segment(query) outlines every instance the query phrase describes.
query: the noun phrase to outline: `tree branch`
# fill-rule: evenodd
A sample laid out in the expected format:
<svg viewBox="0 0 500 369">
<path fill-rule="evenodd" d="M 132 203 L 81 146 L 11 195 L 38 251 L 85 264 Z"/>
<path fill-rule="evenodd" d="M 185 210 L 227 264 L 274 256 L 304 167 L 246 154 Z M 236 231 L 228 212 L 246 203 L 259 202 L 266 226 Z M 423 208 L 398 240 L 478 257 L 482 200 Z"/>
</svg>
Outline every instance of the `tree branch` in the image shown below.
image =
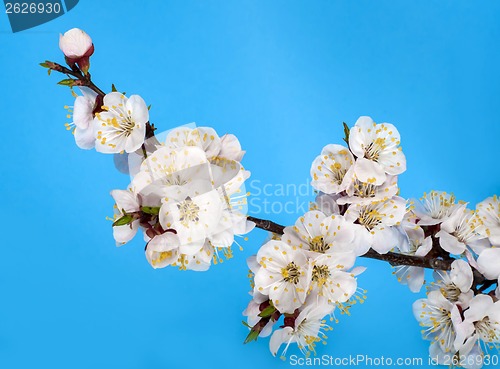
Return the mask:
<svg viewBox="0 0 500 369">
<path fill-rule="evenodd" d="M 451 264 L 454 259 L 445 260 L 438 257 L 421 257 L 391 252 L 384 254 L 380 254 L 371 248 L 367 253 L 361 256 L 362 257 L 379 260 L 387 262 L 393 266 L 399 266 L 401 265 L 419 267 L 440 270 L 451 270 Z M 254 222 L 258 228 L 277 234 L 282 235 L 285 227 L 281 225 L 268 220 L 248 216 L 247 220 Z"/>
<path fill-rule="evenodd" d="M 47 61 L 44 63 L 42 63 L 43 66 L 51 70 L 74 77 L 79 82 L 74 84 L 74 86 L 81 86 L 88 87 L 102 97 L 106 94 L 98 87 L 92 82 L 90 73 L 84 74 L 77 68 L 70 69 L 66 67 L 54 62 Z"/>
</svg>

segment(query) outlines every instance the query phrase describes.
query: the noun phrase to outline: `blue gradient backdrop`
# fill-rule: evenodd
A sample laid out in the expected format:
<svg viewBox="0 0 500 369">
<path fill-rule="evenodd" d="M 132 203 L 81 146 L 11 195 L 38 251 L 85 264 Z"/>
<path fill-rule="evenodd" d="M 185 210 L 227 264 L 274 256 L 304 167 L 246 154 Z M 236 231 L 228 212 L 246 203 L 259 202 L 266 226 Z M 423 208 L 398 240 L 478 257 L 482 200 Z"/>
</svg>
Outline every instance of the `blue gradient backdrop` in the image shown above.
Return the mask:
<svg viewBox="0 0 500 369">
<path fill-rule="evenodd" d="M 308 181 L 310 163 L 324 145 L 342 141 L 342 120 L 352 125 L 359 115 L 370 115 L 377 121 L 397 124 L 408 161 L 408 170 L 400 179 L 403 197 L 419 196 L 430 189 L 445 189 L 474 204 L 499 190 L 498 140 L 500 136 L 500 3 L 496 1 L 162 1 L 111 1 L 83 0 L 65 16 L 29 31 L 12 34 L 5 14 L 0 15 L 1 138 L 0 148 L 2 209 L 0 215 L 0 368 L 148 368 L 287 368 L 290 364 L 270 356 L 267 339 L 243 346 L 246 330 L 240 320 L 248 299 L 246 258 L 256 251 L 266 235 L 257 229 L 235 258 L 204 273 L 180 272 L 175 269 L 153 270 L 145 261 L 141 237 L 122 248 L 115 248 L 107 216 L 112 214 L 111 188 L 125 188 L 129 179 L 115 171 L 111 157 L 77 149 L 63 125 L 67 120 L 63 105 L 73 103 L 68 89 L 55 85 L 59 76 L 49 76 L 37 64 L 46 59 L 63 61 L 58 49 L 58 33 L 77 26 L 87 31 L 94 39 L 96 50 L 91 69 L 96 82 L 108 90 L 113 82 L 120 90 L 142 95 L 152 106 L 151 120 L 164 129 L 194 121 L 238 136 L 247 151 L 244 164 L 262 184 L 301 184 Z M 374 356 L 427 358 L 427 343 L 420 339 L 420 330 L 411 313 L 411 303 L 418 297 L 396 282 L 388 265 L 362 259 L 368 270 L 359 279 L 359 285 L 369 291 L 366 305 L 354 307 L 350 317 L 343 316 L 329 336 L 329 346 L 320 347 L 318 354 L 339 357 L 361 354 Z M 288 225 L 295 220 L 296 214 L 262 214 L 257 214 Z M 295 201 L 294 195 L 270 197 L 277 202 Z"/>
</svg>

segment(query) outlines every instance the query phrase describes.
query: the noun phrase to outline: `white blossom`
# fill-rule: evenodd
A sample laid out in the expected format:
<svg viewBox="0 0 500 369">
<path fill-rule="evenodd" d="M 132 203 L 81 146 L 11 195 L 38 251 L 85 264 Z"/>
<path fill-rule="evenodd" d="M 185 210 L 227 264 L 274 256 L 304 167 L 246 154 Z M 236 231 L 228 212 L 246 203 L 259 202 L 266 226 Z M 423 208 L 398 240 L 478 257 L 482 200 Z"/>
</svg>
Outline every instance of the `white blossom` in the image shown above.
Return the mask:
<svg viewBox="0 0 500 369">
<path fill-rule="evenodd" d="M 312 163 L 310 171 L 312 179 L 311 184 L 314 188 L 327 194 L 334 194 L 339 193 L 345 190 L 344 176 L 354 162 L 354 158 L 348 148 L 340 145 L 331 144 L 324 147 L 320 155 Z"/>
<path fill-rule="evenodd" d="M 402 173 L 406 170 L 406 159 L 400 148 L 400 136 L 398 130 L 393 125 L 388 123 L 376 124 L 370 117 L 362 116 L 357 121 L 355 125 L 351 128 L 349 136 L 349 147 L 353 154 L 357 157 L 355 170 L 357 178 L 362 182 L 380 185 L 386 180 L 386 174 L 393 175 L 398 175 Z"/>
<path fill-rule="evenodd" d="M 176 230 L 181 243 L 181 253 L 192 256 L 203 246 L 207 239 L 213 247 L 228 247 L 233 244 L 235 235 L 241 235 L 247 233 L 254 227 L 253 223 L 247 221 L 241 205 L 246 194 L 241 195 L 241 187 L 249 174 L 238 162 L 223 160 L 211 164 L 202 148 L 194 146 L 184 146 L 177 148 L 161 147 L 148 157 L 141 165 L 141 169 L 132 182 L 132 186 L 137 192 L 148 196 L 151 202 L 149 206 L 161 206 L 159 217 L 160 223 L 164 229 L 172 228 Z"/>
<path fill-rule="evenodd" d="M 137 95 L 133 95 L 128 98 L 123 94 L 116 92 L 112 92 L 104 96 L 102 109 L 105 111 L 96 114 L 94 121 L 96 138 L 95 144 L 97 152 L 108 153 L 119 153 L 124 151 L 130 153 L 139 149 L 144 142 L 146 129 L 146 124 L 149 120 L 149 112 L 146 104 L 142 98 Z"/>
<path fill-rule="evenodd" d="M 319 211 L 310 211 L 298 218 L 294 226 L 285 227 L 282 241 L 295 249 L 303 249 L 309 256 L 314 258 L 319 254 L 337 252 L 353 251 L 352 244 L 354 237 L 354 232 L 355 228 L 353 224 L 346 221 L 344 217 L 340 215 L 335 215 L 327 216 L 323 213 Z"/>
<path fill-rule="evenodd" d="M 93 119 L 93 112 L 95 108 L 97 95 L 95 92 L 85 87 L 81 87 L 80 89 L 84 95 L 76 97 L 73 108 L 73 123 L 67 125 L 68 129 L 72 126 L 76 128 L 73 130 L 75 141 L 78 147 L 82 149 L 91 149 L 95 147 L 95 137 Z"/>
<path fill-rule="evenodd" d="M 439 290 L 447 300 L 453 303 L 458 303 L 463 308 L 467 307 L 474 294 L 471 290 L 473 282 L 473 273 L 471 267 L 465 260 L 457 259 L 452 263 L 450 272 L 435 270 L 434 275 L 435 280 L 429 287 L 430 290 Z"/>
<path fill-rule="evenodd" d="M 206 238 L 210 236 L 215 230 L 221 219 L 223 204 L 218 192 L 213 190 L 196 196 L 190 196 L 188 191 L 166 193 L 162 201 L 162 205 L 160 211 L 160 223 L 164 229 L 175 229 L 182 245 L 182 253 L 191 255 L 196 252 L 204 245 Z"/>
<path fill-rule="evenodd" d="M 459 350 L 461 355 L 470 356 L 482 356 L 481 341 L 486 344 L 497 346 L 500 342 L 500 301 L 494 301 L 491 296 L 483 294 L 479 294 L 472 299 L 469 307 L 464 313 L 464 320 L 457 325 L 457 336 L 455 346 Z"/>
<path fill-rule="evenodd" d="M 163 268 L 177 262 L 179 255 L 179 248 L 180 244 L 179 239 L 175 233 L 170 232 L 166 232 L 152 238 L 148 243 L 145 251 L 147 260 L 154 269 Z"/>
<path fill-rule="evenodd" d="M 209 127 L 199 127 L 195 128 L 183 127 L 179 127 L 170 131 L 167 136 L 165 142 L 166 147 L 174 149 L 189 146 L 199 147 L 204 151 L 209 159 L 218 155 L 221 149 L 221 140 L 213 128 Z"/>
<path fill-rule="evenodd" d="M 353 251 L 346 251 L 344 252 L 334 252 L 320 255 L 310 261 L 311 275 L 311 282 L 310 289 L 313 294 L 317 294 L 326 298 L 329 303 L 333 304 L 345 302 L 350 299 L 357 289 L 357 282 L 354 274 L 347 271 L 354 265 L 356 257 Z"/>
<path fill-rule="evenodd" d="M 115 207 L 116 213 L 115 218 L 117 219 L 123 216 L 123 215 L 140 211 L 140 203 L 137 194 L 131 190 L 112 190 L 111 194 L 116 203 Z M 120 246 L 130 241 L 136 234 L 139 227 L 139 219 L 135 219 L 129 224 L 113 227 L 113 233 L 117 246 Z"/>
<path fill-rule="evenodd" d="M 356 231 L 356 237 L 354 241 L 354 245 L 357 255 L 362 255 L 366 253 L 370 247 L 379 253 L 383 254 L 388 252 L 402 242 L 402 235 L 395 226 L 400 224 L 406 212 L 406 201 L 398 196 L 385 201 L 373 202 L 369 204 L 352 204 L 347 210 L 345 216 L 349 222 L 355 223 Z"/>
<path fill-rule="evenodd" d="M 489 246 L 488 240 L 481 234 L 484 228 L 481 220 L 477 215 L 477 213 L 466 208 L 466 204 L 462 204 L 454 210 L 450 216 L 445 221 L 441 223 L 440 231 L 435 236 L 439 238 L 440 246 L 445 250 L 452 254 L 461 254 L 467 251 L 467 245 L 477 254 Z"/>
<path fill-rule="evenodd" d="M 340 205 L 351 203 L 355 203 L 368 204 L 374 201 L 384 201 L 391 198 L 397 194 L 399 189 L 397 183 L 397 176 L 387 175 L 385 180 L 380 186 L 373 183 L 361 181 L 356 174 L 356 167 L 358 164 L 358 160 L 350 169 L 349 169 L 344 178 L 345 191 L 346 195 L 340 197 L 336 202 Z"/>
<path fill-rule="evenodd" d="M 431 341 L 431 346 L 430 350 L 431 356 L 435 356 L 437 352 L 441 352 L 454 354 L 456 352 L 455 347 L 456 331 L 455 326 L 461 321 L 460 312 L 458 306 L 446 299 L 440 291 L 430 291 L 426 299 L 420 299 L 414 302 L 413 307 L 413 312 L 415 317 L 423 328 L 422 333 L 424 338 Z M 432 347 L 437 344 L 439 347 Z"/>
<path fill-rule="evenodd" d="M 330 330 L 323 317 L 332 312 L 332 307 L 325 303 L 319 303 L 317 304 L 308 304 L 301 310 L 294 323 L 294 327 L 287 326 L 274 332 L 270 340 L 269 345 L 271 353 L 276 356 L 281 345 L 286 344 L 281 356 L 285 356 L 288 348 L 291 343 L 296 343 L 301 351 L 305 354 L 309 351 L 315 352 L 315 344 L 322 341 L 327 338 L 322 331 Z"/>
<path fill-rule="evenodd" d="M 432 247 L 432 237 L 426 237 L 422 228 L 416 224 L 404 223 L 403 228 L 407 236 L 398 246 L 400 253 L 406 255 L 410 255 L 422 257 L 426 256 Z M 424 282 L 425 272 L 424 268 L 412 266 L 401 265 L 395 267 L 395 271 L 394 273 L 397 277 L 399 282 L 403 284 L 407 284 L 409 288 L 412 292 L 419 292 Z"/>
<path fill-rule="evenodd" d="M 258 252 L 257 256 L 257 260 L 261 267 L 254 276 L 255 290 L 262 294 L 268 295 L 276 308 L 282 313 L 292 313 L 304 303 L 311 278 L 311 271 L 310 271 L 307 258 L 301 250 L 294 250 L 283 241 L 271 240 L 262 246 Z"/>
<path fill-rule="evenodd" d="M 213 190 L 212 178 L 207 158 L 203 150 L 195 147 L 189 147 L 174 149 L 170 149 L 166 147 L 161 147 L 145 159 L 141 165 L 140 170 L 132 180 L 131 186 L 138 193 L 149 196 L 148 206 L 160 206 L 163 198 L 167 196 L 167 192 L 177 192 L 182 193 L 189 189 L 192 197 Z"/>
<path fill-rule="evenodd" d="M 247 317 L 247 321 L 248 325 L 252 327 L 256 325 L 262 319 L 259 315 L 261 312 L 261 306 L 263 302 L 267 301 L 267 297 L 257 292 L 246 308 L 243 312 L 243 315 Z M 259 337 L 267 337 L 272 333 L 272 329 L 275 322 L 271 318 L 259 333 Z"/>
<path fill-rule="evenodd" d="M 448 218 L 458 206 L 455 201 L 455 195 L 440 191 L 433 191 L 425 194 L 420 200 L 411 200 L 414 205 L 412 210 L 418 219 L 418 222 L 420 226 L 439 224 L 448 219 Z"/>
</svg>

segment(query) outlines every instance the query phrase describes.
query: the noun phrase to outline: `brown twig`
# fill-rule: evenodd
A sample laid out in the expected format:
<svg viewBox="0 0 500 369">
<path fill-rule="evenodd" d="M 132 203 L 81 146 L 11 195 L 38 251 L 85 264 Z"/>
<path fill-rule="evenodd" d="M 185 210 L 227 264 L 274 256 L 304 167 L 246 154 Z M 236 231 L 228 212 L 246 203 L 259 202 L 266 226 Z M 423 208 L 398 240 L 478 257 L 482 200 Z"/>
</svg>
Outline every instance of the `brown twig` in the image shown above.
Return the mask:
<svg viewBox="0 0 500 369">
<path fill-rule="evenodd" d="M 84 86 L 89 88 L 95 92 L 103 98 L 106 94 L 98 87 L 92 82 L 90 73 L 84 74 L 77 68 L 70 69 L 57 63 L 48 61 L 44 63 L 49 69 L 70 76 L 74 77 L 79 82 L 74 84 L 76 86 Z"/>
<path fill-rule="evenodd" d="M 410 266 L 441 270 L 450 270 L 453 259 L 444 260 L 438 257 L 420 257 L 411 255 L 407 255 L 393 252 L 389 252 L 385 254 L 380 254 L 371 248 L 366 254 L 362 255 L 362 257 L 384 261 L 389 263 L 393 266 L 403 265 Z M 285 227 L 274 222 L 250 216 L 248 216 L 247 220 L 254 222 L 258 228 L 277 234 L 282 235 Z"/>
</svg>

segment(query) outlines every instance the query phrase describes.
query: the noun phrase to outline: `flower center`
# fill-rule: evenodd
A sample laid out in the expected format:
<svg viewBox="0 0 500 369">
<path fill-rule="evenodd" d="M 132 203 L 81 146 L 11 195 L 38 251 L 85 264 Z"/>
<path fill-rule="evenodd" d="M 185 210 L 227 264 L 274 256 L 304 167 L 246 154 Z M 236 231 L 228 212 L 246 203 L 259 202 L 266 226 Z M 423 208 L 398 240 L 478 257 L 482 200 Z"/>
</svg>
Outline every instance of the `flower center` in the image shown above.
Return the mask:
<svg viewBox="0 0 500 369">
<path fill-rule="evenodd" d="M 126 111 L 122 103 L 117 106 L 114 105 L 110 106 L 102 106 L 103 110 L 111 113 L 115 116 L 112 118 L 108 118 L 104 121 L 101 117 L 100 114 L 96 114 L 97 118 L 104 124 L 114 127 L 119 135 L 123 135 L 129 137 L 134 129 L 136 125 L 132 119 L 130 110 Z"/>
<path fill-rule="evenodd" d="M 368 183 L 363 183 L 356 179 L 355 183 L 354 184 L 354 196 L 360 197 L 363 198 L 370 198 L 375 197 L 375 191 L 376 187 L 374 184 Z"/>
<path fill-rule="evenodd" d="M 346 173 L 346 169 L 342 167 L 341 163 L 335 162 L 334 164 L 330 165 L 330 167 L 329 168 L 332 174 L 332 182 L 339 184 L 341 184 Z"/>
<path fill-rule="evenodd" d="M 446 347 L 446 352 L 449 352 L 451 346 L 455 337 L 453 326 L 451 319 L 451 313 L 446 309 L 436 306 L 428 305 L 429 310 L 426 315 L 429 315 L 430 324 L 426 330 L 422 331 L 425 338 L 431 337 L 435 340 L 439 342 L 441 346 Z"/>
<path fill-rule="evenodd" d="M 120 125 L 122 129 L 124 135 L 128 137 L 130 136 L 135 126 L 135 122 L 132 121 L 131 117 L 126 117 L 121 123 Z"/>
<path fill-rule="evenodd" d="M 492 342 L 496 342 L 498 341 L 500 337 L 498 336 L 497 332 L 493 327 L 492 323 L 489 318 L 490 317 L 485 317 L 480 321 L 476 322 L 475 325 L 476 330 L 484 341 Z"/>
<path fill-rule="evenodd" d="M 187 228 L 189 222 L 199 222 L 199 213 L 200 209 L 198 205 L 194 203 L 190 197 L 187 197 L 184 201 L 177 205 L 180 213 L 180 222 Z"/>
<path fill-rule="evenodd" d="M 379 137 L 370 143 L 365 149 L 365 157 L 370 160 L 377 161 L 381 152 L 388 146 L 385 143 L 385 138 L 383 138 Z"/>
<path fill-rule="evenodd" d="M 476 214 L 472 211 L 464 211 L 460 218 L 459 223 L 458 221 L 454 232 L 452 233 L 460 242 L 466 243 L 477 235 L 478 229 L 482 226 L 482 222 L 480 218 L 476 216 Z"/>
<path fill-rule="evenodd" d="M 316 252 L 320 253 L 324 253 L 330 248 L 330 244 L 325 244 L 323 236 L 317 236 L 309 240 L 309 246 L 310 250 Z"/>
<path fill-rule="evenodd" d="M 449 284 L 444 284 L 440 289 L 441 292 L 446 299 L 453 303 L 457 302 L 461 293 L 460 289 L 453 283 L 447 283 Z"/>
<path fill-rule="evenodd" d="M 383 214 L 380 213 L 374 208 L 370 205 L 364 207 L 363 208 L 360 212 L 358 220 L 360 225 L 361 223 L 366 229 L 370 231 L 381 223 L 381 221 Z"/>
<path fill-rule="evenodd" d="M 440 193 L 435 191 L 431 191 L 428 196 L 426 193 L 423 198 L 423 204 L 425 208 L 433 219 L 441 219 L 449 215 L 450 212 L 455 204 L 455 196 L 450 194 L 444 193 Z"/>
<path fill-rule="evenodd" d="M 300 269 L 292 260 L 286 267 L 282 268 L 281 273 L 285 281 L 293 284 L 297 284 L 299 280 L 300 274 Z"/>
<path fill-rule="evenodd" d="M 182 186 L 188 183 L 187 182 L 187 181 L 178 174 L 175 173 L 175 168 L 172 167 L 174 166 L 172 166 L 163 172 L 168 173 L 173 173 L 171 174 L 167 174 L 163 177 L 162 178 L 163 182 L 165 185 L 174 186 Z"/>
<path fill-rule="evenodd" d="M 154 259 L 152 259 L 152 263 L 154 267 L 155 266 L 159 264 L 163 261 L 167 259 L 172 257 L 173 253 L 172 251 L 165 251 L 167 252 L 162 252 L 158 253 L 158 257 Z"/>
<path fill-rule="evenodd" d="M 325 265 L 314 265 L 312 273 L 312 280 L 318 284 L 320 286 L 324 285 L 327 281 L 330 276 L 330 272 L 327 266 Z"/>
</svg>

